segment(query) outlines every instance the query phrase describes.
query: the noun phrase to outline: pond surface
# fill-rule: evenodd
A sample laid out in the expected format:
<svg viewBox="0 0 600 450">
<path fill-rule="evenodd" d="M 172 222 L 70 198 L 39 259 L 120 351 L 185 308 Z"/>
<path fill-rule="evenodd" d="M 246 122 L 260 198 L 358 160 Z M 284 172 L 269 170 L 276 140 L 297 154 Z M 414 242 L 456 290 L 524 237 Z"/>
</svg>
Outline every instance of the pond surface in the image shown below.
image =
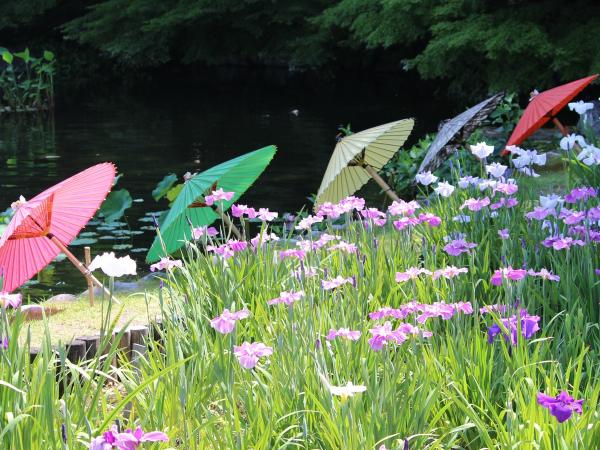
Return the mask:
<svg viewBox="0 0 600 450">
<path fill-rule="evenodd" d="M 58 107 L 52 117 L 0 117 L 0 212 L 21 195 L 29 198 L 61 180 L 96 163 L 113 161 L 122 175 L 117 188 L 127 188 L 135 200 L 124 219 L 114 228 L 93 220 L 71 248 L 77 257 L 82 257 L 85 242 L 91 243 L 93 253 L 114 249 L 118 255 L 130 254 L 138 260 L 138 274 L 148 273 L 148 266 L 143 262 L 146 251 L 155 236 L 148 213 L 166 210 L 166 200 L 155 202 L 150 192 L 166 174 L 202 171 L 223 161 L 270 144 L 278 145 L 277 154 L 267 170 L 241 199 L 243 203 L 282 212 L 294 212 L 308 204 L 307 196 L 316 193 L 335 143 L 336 130 L 339 125 L 350 123 L 355 131 L 406 117 L 415 117 L 417 121 L 409 145 L 426 132 L 435 130 L 438 122 L 448 114 L 448 107 L 438 103 L 427 90 L 393 79 L 372 79 L 333 85 L 253 78 L 250 82 L 241 75 L 221 83 L 215 82 L 176 89 L 157 88 L 133 95 L 114 93 L 72 100 Z M 22 292 L 38 297 L 64 293 L 78 293 L 86 288 L 85 280 L 67 260 L 56 261 L 27 284 Z M 371 192 L 377 196 L 377 189 L 371 186 Z"/>
</svg>

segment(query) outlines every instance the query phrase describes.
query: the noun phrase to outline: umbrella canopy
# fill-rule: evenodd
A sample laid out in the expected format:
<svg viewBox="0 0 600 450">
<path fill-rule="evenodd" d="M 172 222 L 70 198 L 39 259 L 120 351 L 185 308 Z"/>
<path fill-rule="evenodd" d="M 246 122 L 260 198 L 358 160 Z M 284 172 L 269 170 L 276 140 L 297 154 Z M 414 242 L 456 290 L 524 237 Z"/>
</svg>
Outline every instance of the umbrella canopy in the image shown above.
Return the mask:
<svg viewBox="0 0 600 450">
<path fill-rule="evenodd" d="M 102 163 L 89 168 L 55 185 L 28 201 L 15 202 L 15 213 L 0 239 L 0 270 L 3 275 L 3 290 L 9 292 L 19 287 L 50 263 L 77 235 L 95 213 L 110 190 L 115 177 L 116 169 L 112 163 Z"/>
<path fill-rule="evenodd" d="M 537 130 L 550 120 L 578 94 L 587 86 L 598 77 L 598 73 L 551 89 L 540 93 L 531 99 L 521 118 L 517 124 L 506 145 L 519 145 Z M 501 153 L 504 155 L 511 153 L 506 149 Z"/>
<path fill-rule="evenodd" d="M 147 263 L 154 262 L 182 247 L 185 240 L 191 239 L 192 232 L 190 224 L 194 227 L 207 226 L 222 216 L 214 208 L 207 206 L 197 206 L 199 201 L 214 190 L 219 188 L 229 192 L 233 190 L 234 194 L 231 200 L 220 203 L 222 211 L 227 210 L 250 187 L 271 161 L 276 151 L 276 147 L 271 145 L 227 161 L 198 174 L 187 180 L 172 206 L 160 228 L 160 235 L 155 238 L 146 258 Z"/>
<path fill-rule="evenodd" d="M 315 207 L 326 202 L 336 203 L 357 191 L 373 177 L 380 185 L 384 181 L 376 174 L 394 155 L 404 143 L 412 131 L 414 124 L 414 119 L 403 119 L 358 132 L 342 138 L 337 144 L 328 165 L 316 198 Z M 389 186 L 384 184 L 384 190 L 389 190 Z"/>
<path fill-rule="evenodd" d="M 441 164 L 460 143 L 466 141 L 470 135 L 492 111 L 494 111 L 504 97 L 504 93 L 501 92 L 481 102 L 465 111 L 457 116 L 445 122 L 439 130 L 436 137 L 429 147 L 425 157 L 422 162 L 419 168 L 418 173 L 426 171 L 433 171 L 438 168 Z M 454 145 L 447 145 L 453 141 Z"/>
</svg>

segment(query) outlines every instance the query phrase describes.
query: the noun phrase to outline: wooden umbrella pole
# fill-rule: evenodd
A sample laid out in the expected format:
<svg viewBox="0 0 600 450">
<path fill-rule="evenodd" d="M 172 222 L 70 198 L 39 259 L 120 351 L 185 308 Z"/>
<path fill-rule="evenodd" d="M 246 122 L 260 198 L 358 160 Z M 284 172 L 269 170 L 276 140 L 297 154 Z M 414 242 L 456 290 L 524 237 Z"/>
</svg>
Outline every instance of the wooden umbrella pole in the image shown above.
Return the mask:
<svg viewBox="0 0 600 450">
<path fill-rule="evenodd" d="M 89 278 L 85 278 L 87 279 L 90 306 L 94 306 L 94 287 L 92 282 Z M 85 267 L 89 267 L 91 263 L 91 249 L 89 246 L 85 246 L 84 249 L 84 253 Z"/>
<path fill-rule="evenodd" d="M 46 235 L 67 257 L 84 276 L 87 280 L 103 290 L 108 296 L 118 302 L 114 296 L 111 296 L 110 291 L 95 277 L 91 273 L 84 264 L 79 261 L 67 248 L 57 237 L 51 234 Z"/>
<path fill-rule="evenodd" d="M 553 117 L 552 121 L 557 128 L 558 128 L 562 135 L 566 137 L 569 134 L 567 128 L 560 122 L 558 118 L 554 117 Z"/>
<path fill-rule="evenodd" d="M 364 162 L 363 167 L 367 172 L 383 190 L 392 200 L 397 201 L 401 200 L 393 190 L 381 177 L 373 167 L 365 163 Z"/>
<path fill-rule="evenodd" d="M 564 137 L 568 136 L 569 134 L 567 127 L 566 127 L 560 122 L 558 118 L 554 117 L 553 117 L 552 121 L 554 124 L 559 130 Z M 579 150 L 577 151 L 582 151 L 582 147 L 576 142 L 573 144 L 573 148 Z"/>
<path fill-rule="evenodd" d="M 217 206 L 216 209 L 217 214 L 218 214 L 224 223 L 230 228 L 233 233 L 239 240 L 243 240 L 242 234 L 239 230 L 226 214 L 222 211 L 220 207 Z"/>
</svg>

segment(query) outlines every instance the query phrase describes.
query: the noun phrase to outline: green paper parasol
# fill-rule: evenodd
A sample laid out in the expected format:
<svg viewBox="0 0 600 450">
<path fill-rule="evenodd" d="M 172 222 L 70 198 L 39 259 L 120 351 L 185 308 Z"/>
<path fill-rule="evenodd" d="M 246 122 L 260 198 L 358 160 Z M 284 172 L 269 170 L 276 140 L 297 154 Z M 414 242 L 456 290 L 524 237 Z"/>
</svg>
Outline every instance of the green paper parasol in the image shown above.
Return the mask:
<svg viewBox="0 0 600 450">
<path fill-rule="evenodd" d="M 206 195 L 219 188 L 227 192 L 233 191 L 234 195 L 231 200 L 218 202 L 222 211 L 226 211 L 254 182 L 270 162 L 276 151 L 276 147 L 272 145 L 243 155 L 213 167 L 188 179 L 178 195 L 160 228 L 161 240 L 157 235 L 146 257 L 147 262 L 154 262 L 182 247 L 185 240 L 190 240 L 192 232 L 190 222 L 193 227 L 208 226 L 221 217 L 214 207 L 206 206 L 201 203 Z"/>
</svg>

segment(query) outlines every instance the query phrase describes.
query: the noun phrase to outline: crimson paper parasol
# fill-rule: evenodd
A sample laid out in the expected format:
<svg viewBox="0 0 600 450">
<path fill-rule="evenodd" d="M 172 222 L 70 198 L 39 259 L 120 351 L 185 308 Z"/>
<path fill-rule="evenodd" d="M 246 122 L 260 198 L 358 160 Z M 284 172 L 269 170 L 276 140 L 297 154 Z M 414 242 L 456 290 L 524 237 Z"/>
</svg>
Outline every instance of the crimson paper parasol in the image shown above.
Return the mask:
<svg viewBox="0 0 600 450">
<path fill-rule="evenodd" d="M 531 135 L 551 119 L 564 136 L 569 133 L 567 131 L 555 116 L 563 108 L 578 94 L 588 85 L 598 77 L 598 73 L 548 90 L 535 95 L 530 101 L 521 118 L 517 124 L 506 145 L 518 145 Z M 508 155 L 509 151 L 505 149 L 502 153 L 503 156 Z"/>
</svg>

